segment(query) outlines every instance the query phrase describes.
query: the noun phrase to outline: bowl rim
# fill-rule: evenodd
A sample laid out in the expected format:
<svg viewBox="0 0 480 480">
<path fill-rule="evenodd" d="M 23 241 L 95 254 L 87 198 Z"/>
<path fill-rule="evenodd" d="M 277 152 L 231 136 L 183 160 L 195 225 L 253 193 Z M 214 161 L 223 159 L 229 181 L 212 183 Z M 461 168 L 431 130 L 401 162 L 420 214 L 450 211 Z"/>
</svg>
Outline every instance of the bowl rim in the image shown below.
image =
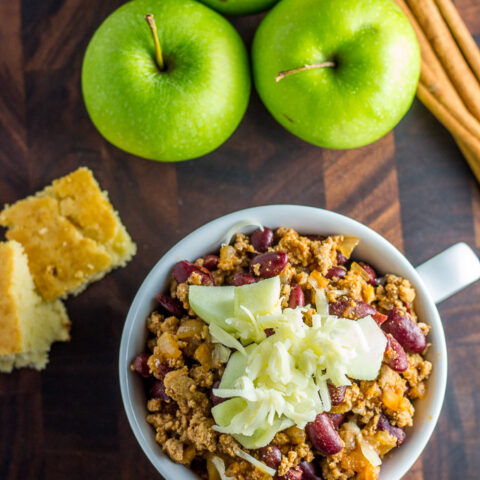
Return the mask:
<svg viewBox="0 0 480 480">
<path fill-rule="evenodd" d="M 408 273 L 408 278 L 414 285 L 417 292 L 417 298 L 421 297 L 428 314 L 428 325 L 435 324 L 435 347 L 438 351 L 435 363 L 436 386 L 428 420 L 422 429 L 416 432 L 415 447 L 403 464 L 395 469 L 395 474 L 387 480 L 400 480 L 420 456 L 431 436 L 438 420 L 443 404 L 447 382 L 448 363 L 445 336 L 441 320 L 435 304 L 422 279 L 416 270 L 401 252 L 386 239 L 369 227 L 347 216 L 320 208 L 302 205 L 286 204 L 274 204 L 238 210 L 216 218 L 200 226 L 184 237 L 161 256 L 144 279 L 136 294 L 128 312 L 122 333 L 119 352 L 119 377 L 122 401 L 130 426 L 142 450 L 158 472 L 168 480 L 178 479 L 193 480 L 199 478 L 192 471 L 181 465 L 172 462 L 159 448 L 152 435 L 148 438 L 144 435 L 145 425 L 153 432 L 152 428 L 145 422 L 146 406 L 144 402 L 142 417 L 138 413 L 131 394 L 134 388 L 130 368 L 131 358 L 129 354 L 132 334 L 139 321 L 145 322 L 145 317 L 139 319 L 138 315 L 146 301 L 152 306 L 152 298 L 145 299 L 145 295 L 151 284 L 158 277 L 170 270 L 174 263 L 167 262 L 173 256 L 175 262 L 184 258 L 175 257 L 176 253 L 195 238 L 229 221 L 237 221 L 253 218 L 257 215 L 263 215 L 275 222 L 275 217 L 302 213 L 314 216 L 322 215 L 335 223 L 344 224 L 337 233 L 346 234 L 345 230 L 353 229 L 362 240 L 366 238 L 372 242 L 379 242 L 384 250 L 388 251 L 388 259 L 401 264 Z M 217 248 L 226 230 L 218 238 Z M 402 450 L 394 454 L 398 457 Z M 388 479 L 381 475 L 381 480 Z"/>
</svg>

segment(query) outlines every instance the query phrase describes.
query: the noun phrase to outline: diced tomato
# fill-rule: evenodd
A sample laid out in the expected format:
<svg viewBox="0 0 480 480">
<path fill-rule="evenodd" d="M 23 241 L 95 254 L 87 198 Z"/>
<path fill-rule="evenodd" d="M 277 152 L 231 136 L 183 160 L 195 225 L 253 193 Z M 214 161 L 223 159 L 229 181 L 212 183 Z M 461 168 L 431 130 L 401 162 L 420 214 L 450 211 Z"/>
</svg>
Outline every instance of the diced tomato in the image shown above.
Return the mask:
<svg viewBox="0 0 480 480">
<path fill-rule="evenodd" d="M 387 315 L 381 314 L 380 312 L 376 312 L 372 317 L 379 326 L 381 326 L 387 319 L 388 318 Z"/>
</svg>

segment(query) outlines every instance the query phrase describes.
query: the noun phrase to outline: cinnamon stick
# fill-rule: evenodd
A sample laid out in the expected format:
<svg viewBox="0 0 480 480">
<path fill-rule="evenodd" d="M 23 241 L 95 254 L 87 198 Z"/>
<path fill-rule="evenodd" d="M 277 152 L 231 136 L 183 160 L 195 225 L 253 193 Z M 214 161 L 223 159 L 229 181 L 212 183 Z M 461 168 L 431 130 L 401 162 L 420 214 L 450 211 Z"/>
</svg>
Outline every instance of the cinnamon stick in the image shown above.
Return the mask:
<svg viewBox="0 0 480 480">
<path fill-rule="evenodd" d="M 463 54 L 477 78 L 480 82 L 480 51 L 475 41 L 460 15 L 451 0 L 435 0 L 438 7 L 448 26 Z"/>
<path fill-rule="evenodd" d="M 467 107 L 478 120 L 480 120 L 480 86 L 464 58 L 449 30 L 441 14 L 433 0 L 407 0 L 408 4 L 413 12 L 434 49 L 440 61 L 444 67 L 452 82 Z"/>
<path fill-rule="evenodd" d="M 422 66 L 422 74 L 421 81 L 435 97 L 439 101 L 441 102 L 456 119 L 459 122 L 473 135 L 480 141 L 480 124 L 467 109 L 462 102 L 457 101 L 458 97 L 455 92 L 451 84 L 447 84 L 438 80 L 435 76 L 430 68 L 429 64 L 425 63 Z"/>
<path fill-rule="evenodd" d="M 470 152 L 468 156 L 473 155 L 473 158 L 478 159 L 474 163 L 472 170 L 480 183 L 480 168 L 476 167 L 480 158 L 480 141 L 473 135 L 446 109 L 434 96 L 421 81 L 418 86 L 417 95 L 422 102 L 449 131 L 459 140 L 462 145 L 462 148 L 466 148 Z"/>
<path fill-rule="evenodd" d="M 418 88 L 417 95 L 424 104 L 437 118 L 443 125 L 453 133 L 455 140 L 467 161 L 476 178 L 480 183 L 480 125 L 466 107 L 449 77 L 446 73 L 443 66 L 414 14 L 404 0 L 394 0 L 403 11 L 409 19 L 416 33 L 419 43 L 422 57 L 421 74 L 421 80 Z"/>
<path fill-rule="evenodd" d="M 455 140 L 458 146 L 468 163 L 470 168 L 479 182 L 480 182 L 480 164 L 478 160 L 468 147 L 459 139 L 455 138 Z"/>
<path fill-rule="evenodd" d="M 394 0 L 406 15 L 415 31 L 419 44 L 422 58 L 421 73 L 421 78 L 430 88 L 431 78 L 435 77 L 436 81 L 448 89 L 450 95 L 458 108 L 466 109 L 465 105 L 452 84 L 444 69 L 417 20 L 408 6 L 406 5 L 405 0 Z M 428 68 L 429 72 L 424 71 Z"/>
</svg>

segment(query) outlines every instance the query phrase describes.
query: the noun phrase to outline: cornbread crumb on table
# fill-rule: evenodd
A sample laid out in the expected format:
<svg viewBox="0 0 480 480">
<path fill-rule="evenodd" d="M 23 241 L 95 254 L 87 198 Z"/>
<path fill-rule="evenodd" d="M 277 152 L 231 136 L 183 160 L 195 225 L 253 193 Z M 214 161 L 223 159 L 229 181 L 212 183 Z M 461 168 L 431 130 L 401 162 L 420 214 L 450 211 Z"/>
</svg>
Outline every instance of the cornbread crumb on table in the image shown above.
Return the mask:
<svg viewBox="0 0 480 480">
<path fill-rule="evenodd" d="M 125 265 L 136 254 L 136 247 L 108 199 L 107 193 L 101 190 L 91 171 L 83 166 L 66 176 L 56 180 L 42 191 L 4 208 L 0 215 L 0 225 L 8 228 L 6 235 L 8 240 L 15 240 L 22 245 L 28 257 L 29 267 L 36 285 L 43 298 L 48 301 L 65 297 L 69 294 L 77 294 L 84 290 L 89 283 L 100 279 L 112 269 Z"/>
<path fill-rule="evenodd" d="M 70 323 L 63 303 L 59 300 L 47 303 L 36 293 L 33 280 L 28 268 L 27 258 L 20 244 L 14 241 L 0 243 L 0 372 L 10 372 L 13 368 L 30 367 L 40 370 L 44 368 L 48 362 L 48 353 L 52 342 L 69 340 L 69 331 Z"/>
</svg>

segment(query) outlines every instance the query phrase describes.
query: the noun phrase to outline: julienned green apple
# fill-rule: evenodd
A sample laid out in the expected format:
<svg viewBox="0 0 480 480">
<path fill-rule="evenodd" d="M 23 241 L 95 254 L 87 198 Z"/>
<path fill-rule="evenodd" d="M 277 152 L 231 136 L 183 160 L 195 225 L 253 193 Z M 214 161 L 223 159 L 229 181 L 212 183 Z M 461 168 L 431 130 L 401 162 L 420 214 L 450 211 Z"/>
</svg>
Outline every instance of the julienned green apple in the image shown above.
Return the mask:
<svg viewBox="0 0 480 480">
<path fill-rule="evenodd" d="M 282 0 L 264 19 L 256 33 L 252 47 L 254 82 L 263 102 L 278 122 L 295 135 L 318 146 L 333 148 L 352 148 L 362 146 L 375 141 L 391 130 L 405 114 L 413 101 L 420 73 L 420 51 L 414 31 L 402 11 L 390 0 Z"/>
<path fill-rule="evenodd" d="M 272 7 L 279 0 L 200 0 L 201 2 L 222 13 L 228 15 L 246 15 L 264 11 Z"/>
<path fill-rule="evenodd" d="M 247 54 L 243 43 L 236 31 L 223 17 L 201 4 L 190 0 L 135 0 L 122 6 L 107 18 L 94 35 L 86 51 L 82 71 L 82 88 L 87 110 L 94 124 L 105 138 L 123 150 L 148 159 L 167 161 L 180 161 L 204 155 L 221 145 L 234 131 L 245 113 L 250 91 L 250 80 Z M 145 19 L 147 13 L 153 15 L 148 25 Z"/>
</svg>

